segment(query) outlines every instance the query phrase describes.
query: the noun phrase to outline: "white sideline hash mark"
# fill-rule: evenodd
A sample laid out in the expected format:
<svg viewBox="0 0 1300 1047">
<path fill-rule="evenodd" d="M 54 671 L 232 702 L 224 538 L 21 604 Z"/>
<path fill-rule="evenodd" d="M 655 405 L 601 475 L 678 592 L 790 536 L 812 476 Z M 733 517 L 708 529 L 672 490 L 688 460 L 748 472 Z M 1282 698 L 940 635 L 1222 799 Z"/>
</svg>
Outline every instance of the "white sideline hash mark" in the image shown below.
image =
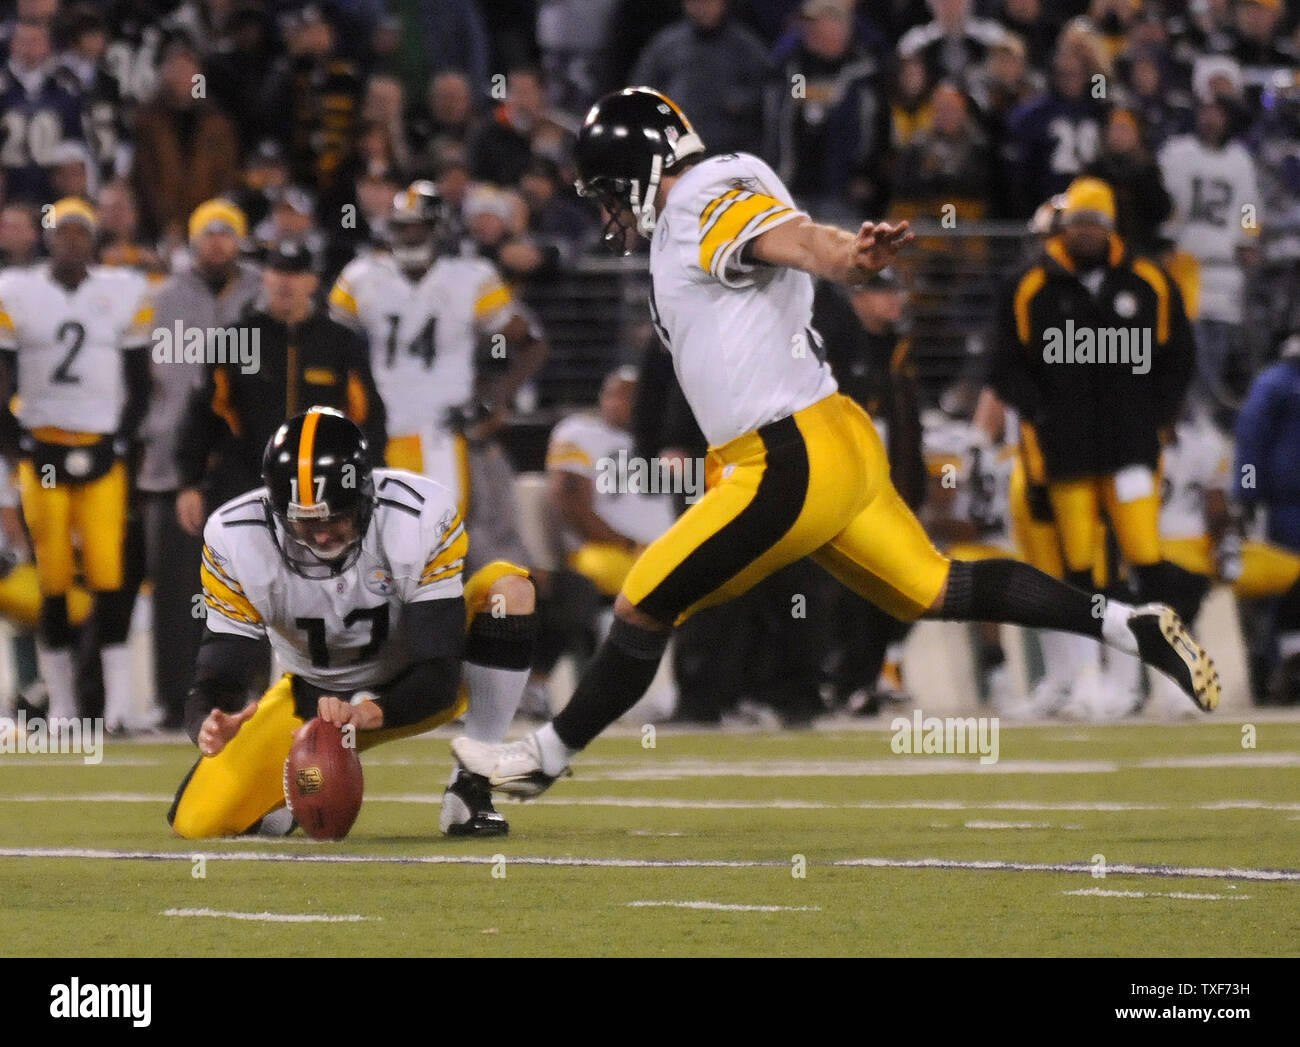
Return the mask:
<svg viewBox="0 0 1300 1047">
<path fill-rule="evenodd" d="M 1161 897 L 1184 900 L 1242 900 L 1249 899 L 1251 895 L 1229 895 L 1209 893 L 1124 891 L 1099 888 L 1088 888 L 1075 890 L 1063 891 L 1062 895 L 1119 898 L 1148 898 Z"/>
<path fill-rule="evenodd" d="M 300 862 L 328 864 L 495 865 L 494 856 L 437 854 L 431 855 L 387 855 L 263 852 L 129 851 L 110 849 L 0 847 L 0 859 L 8 858 L 173 861 L 191 862 L 196 852 L 213 861 Z M 822 867 L 851 867 L 977 871 L 1091 873 L 1095 866 L 1086 862 L 1038 863 L 997 860 L 963 860 L 939 858 L 895 858 L 865 857 L 810 864 Z M 646 868 L 789 868 L 788 860 L 658 859 L 528 856 L 511 856 L 511 864 L 554 867 L 639 869 Z M 1300 869 L 1266 869 L 1191 867 L 1113 863 L 1107 865 L 1107 874 L 1200 879 L 1246 880 L 1268 882 L 1300 882 Z"/>
<path fill-rule="evenodd" d="M 383 919 L 379 917 L 371 917 L 355 914 L 336 915 L 318 914 L 288 914 L 264 912 L 258 913 L 223 911 L 204 908 L 174 908 L 163 911 L 161 915 L 169 917 L 207 917 L 259 922 L 284 923 L 352 923 Z"/>
<path fill-rule="evenodd" d="M 804 906 L 796 907 L 773 905 L 759 905 L 724 903 L 704 901 L 660 901 L 639 900 L 626 903 L 626 907 L 648 908 L 657 907 L 664 907 L 699 910 L 735 912 L 761 912 L 765 913 L 782 912 L 819 912 L 823 910 L 818 906 Z"/>
</svg>

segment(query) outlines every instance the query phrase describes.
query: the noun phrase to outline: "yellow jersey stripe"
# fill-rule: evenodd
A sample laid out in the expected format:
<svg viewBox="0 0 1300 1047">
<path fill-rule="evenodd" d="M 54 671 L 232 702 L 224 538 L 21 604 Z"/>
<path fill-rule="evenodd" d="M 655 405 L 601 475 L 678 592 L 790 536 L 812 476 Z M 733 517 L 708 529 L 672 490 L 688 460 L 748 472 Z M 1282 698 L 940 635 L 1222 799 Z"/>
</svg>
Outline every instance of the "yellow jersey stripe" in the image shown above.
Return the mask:
<svg viewBox="0 0 1300 1047">
<path fill-rule="evenodd" d="M 1133 261 L 1133 272 L 1151 286 L 1157 292 L 1157 344 L 1163 344 L 1168 340 L 1170 325 L 1170 290 L 1168 280 L 1160 269 L 1148 260 L 1139 258 Z"/>
<path fill-rule="evenodd" d="M 12 319 L 8 313 L 3 303 L 0 303 L 0 331 L 8 333 L 16 333 L 16 329 Z"/>
<path fill-rule="evenodd" d="M 708 222 L 710 217 L 719 206 L 727 201 L 735 199 L 741 193 L 741 189 L 732 189 L 709 202 L 702 212 L 699 223 L 702 230 Z"/>
<path fill-rule="evenodd" d="M 200 575 L 205 595 L 233 608 L 253 624 L 261 624 L 260 614 L 244 594 L 236 591 L 219 578 L 204 563 L 200 564 Z"/>
<path fill-rule="evenodd" d="M 359 317 L 359 310 L 356 300 L 347 282 L 340 278 L 331 290 L 328 299 L 329 305 L 338 309 L 351 317 Z"/>
<path fill-rule="evenodd" d="M 314 451 L 314 440 L 320 417 L 318 411 L 309 411 L 305 417 L 303 428 L 299 441 L 297 470 L 298 474 L 298 502 L 306 508 L 314 505 L 312 477 L 312 466 Z"/>
<path fill-rule="evenodd" d="M 427 571 L 421 575 L 418 585 L 421 586 L 452 577 L 461 572 L 463 568 L 464 559 L 460 559 L 437 571 Z"/>
<path fill-rule="evenodd" d="M 204 544 L 202 555 L 202 561 L 212 573 L 220 577 L 223 582 L 238 593 L 243 594 L 244 590 L 216 561 L 208 546 Z"/>
<path fill-rule="evenodd" d="M 476 318 L 481 318 L 509 304 L 512 300 L 511 292 L 506 286 L 500 285 L 483 294 L 476 301 L 474 307 L 474 314 Z"/>
<path fill-rule="evenodd" d="M 210 596 L 205 594 L 204 601 L 206 605 L 226 617 L 232 620 L 252 625 L 260 625 L 261 623 L 248 617 L 234 608 Z"/>
<path fill-rule="evenodd" d="M 454 537 L 437 550 L 433 554 L 422 570 L 423 575 L 439 570 L 454 562 L 462 561 L 468 552 L 469 544 L 468 534 L 462 528 Z"/>
<path fill-rule="evenodd" d="M 1037 266 L 1022 278 L 1016 289 L 1014 299 L 1014 312 L 1018 337 L 1022 344 L 1027 346 L 1031 335 L 1029 309 L 1030 302 L 1046 282 L 1046 273 L 1042 266 Z"/>
<path fill-rule="evenodd" d="M 750 223 L 760 218 L 759 227 L 767 221 L 788 213 L 791 209 L 780 201 L 762 194 L 756 194 L 748 198 L 732 203 L 713 225 L 712 229 L 702 238 L 699 259 L 701 268 L 708 272 L 714 272 L 714 264 L 730 244 L 737 239 Z"/>
</svg>

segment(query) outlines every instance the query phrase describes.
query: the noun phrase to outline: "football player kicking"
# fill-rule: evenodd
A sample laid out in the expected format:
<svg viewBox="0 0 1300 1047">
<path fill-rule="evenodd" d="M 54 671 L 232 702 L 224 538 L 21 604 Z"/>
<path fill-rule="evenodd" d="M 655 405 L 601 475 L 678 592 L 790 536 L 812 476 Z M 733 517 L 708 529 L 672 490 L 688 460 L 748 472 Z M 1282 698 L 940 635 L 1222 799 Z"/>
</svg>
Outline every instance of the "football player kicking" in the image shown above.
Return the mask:
<svg viewBox="0 0 1300 1047">
<path fill-rule="evenodd" d="M 1169 607 L 1102 600 L 1011 559 L 951 560 L 938 552 L 890 482 L 886 453 L 868 415 L 838 391 L 829 369 L 815 355 L 811 311 L 816 276 L 855 286 L 889 263 L 912 237 L 906 224 L 864 223 L 856 234 L 809 221 L 769 166 L 746 153 L 704 158 L 704 145 L 673 101 L 648 88 L 630 88 L 602 98 L 586 116 L 576 146 L 580 193 L 598 200 L 606 217 L 606 237 L 627 246 L 637 234 L 650 240 L 651 314 L 693 411 L 710 444 L 706 467 L 707 493 L 637 559 L 616 600 L 614 626 L 560 714 L 536 732 L 508 746 L 458 737 L 452 749 L 462 765 L 510 795 L 536 796 L 565 771 L 574 755 L 635 703 L 652 679 L 672 626 L 701 609 L 726 601 L 800 557 L 811 556 L 843 584 L 900 619 L 931 618 L 1003 622 L 1082 633 L 1134 654 L 1171 676 L 1204 711 L 1217 707 L 1220 685 L 1213 663 Z"/>
<path fill-rule="evenodd" d="M 490 563 L 461 584 L 468 539 L 451 491 L 429 479 L 400 470 L 372 469 L 367 441 L 353 423 L 334 410 L 316 407 L 286 422 L 269 441 L 263 461 L 265 487 L 230 501 L 213 514 L 205 528 L 201 575 L 208 616 L 186 711 L 186 727 L 202 755 L 182 783 L 167 818 L 177 835 L 196 838 L 259 832 L 282 835 L 293 827 L 282 792 L 283 767 L 297 729 L 314 715 L 341 727 L 353 724 L 358 750 L 431 729 L 463 715 L 468 735 L 486 743 L 503 740 L 527 681 L 535 628 L 533 587 L 526 570 L 501 561 Z M 440 827 L 448 835 L 504 836 L 508 825 L 493 807 L 486 783 L 457 767 L 443 798 Z M 266 638 L 287 673 L 257 701 L 246 704 L 257 647 Z"/>
</svg>

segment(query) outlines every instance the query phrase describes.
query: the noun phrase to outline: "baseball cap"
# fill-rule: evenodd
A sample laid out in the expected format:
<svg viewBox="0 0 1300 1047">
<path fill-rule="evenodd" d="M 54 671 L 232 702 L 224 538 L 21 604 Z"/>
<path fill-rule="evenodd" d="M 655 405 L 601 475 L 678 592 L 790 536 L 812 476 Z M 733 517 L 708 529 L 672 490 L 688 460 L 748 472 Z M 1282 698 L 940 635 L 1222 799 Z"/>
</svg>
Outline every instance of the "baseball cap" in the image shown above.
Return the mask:
<svg viewBox="0 0 1300 1047">
<path fill-rule="evenodd" d="M 316 271 L 316 263 L 312 253 L 305 244 L 295 240 L 286 240 L 274 245 L 269 249 L 266 260 L 266 268 L 280 272 L 304 273 Z"/>
<path fill-rule="evenodd" d="M 1105 182 L 1095 177 L 1082 177 L 1074 180 L 1066 190 L 1061 210 L 1061 221 L 1064 226 L 1078 219 L 1090 220 L 1107 227 L 1113 227 L 1116 213 L 1115 197 L 1112 188 Z"/>
</svg>

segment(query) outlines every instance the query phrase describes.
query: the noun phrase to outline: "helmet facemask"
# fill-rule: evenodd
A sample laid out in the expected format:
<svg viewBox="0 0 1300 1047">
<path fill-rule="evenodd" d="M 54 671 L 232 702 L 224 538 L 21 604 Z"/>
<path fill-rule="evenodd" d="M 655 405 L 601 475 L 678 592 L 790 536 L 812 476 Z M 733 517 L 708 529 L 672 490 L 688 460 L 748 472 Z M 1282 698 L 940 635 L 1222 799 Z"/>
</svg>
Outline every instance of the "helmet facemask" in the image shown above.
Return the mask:
<svg viewBox="0 0 1300 1047">
<path fill-rule="evenodd" d="M 614 178 L 599 176 L 587 182 L 576 182 L 575 187 L 580 196 L 594 200 L 606 211 L 607 217 L 602 232 L 603 243 L 617 254 L 630 255 L 633 251 L 628 247 L 627 234 L 633 231 L 647 241 L 653 234 L 657 219 L 656 200 L 663 172 L 663 157 L 655 156 L 652 161 L 650 176 L 643 192 L 641 180 Z M 631 211 L 635 225 L 626 225 L 621 219 L 622 213 Z"/>
<path fill-rule="evenodd" d="M 318 580 L 337 576 L 357 563 L 373 511 L 373 500 L 369 498 L 343 512 L 331 513 L 323 502 L 308 507 L 290 501 L 287 514 L 274 513 L 279 532 L 281 551 L 288 566 L 296 573 L 305 578 Z"/>
</svg>

